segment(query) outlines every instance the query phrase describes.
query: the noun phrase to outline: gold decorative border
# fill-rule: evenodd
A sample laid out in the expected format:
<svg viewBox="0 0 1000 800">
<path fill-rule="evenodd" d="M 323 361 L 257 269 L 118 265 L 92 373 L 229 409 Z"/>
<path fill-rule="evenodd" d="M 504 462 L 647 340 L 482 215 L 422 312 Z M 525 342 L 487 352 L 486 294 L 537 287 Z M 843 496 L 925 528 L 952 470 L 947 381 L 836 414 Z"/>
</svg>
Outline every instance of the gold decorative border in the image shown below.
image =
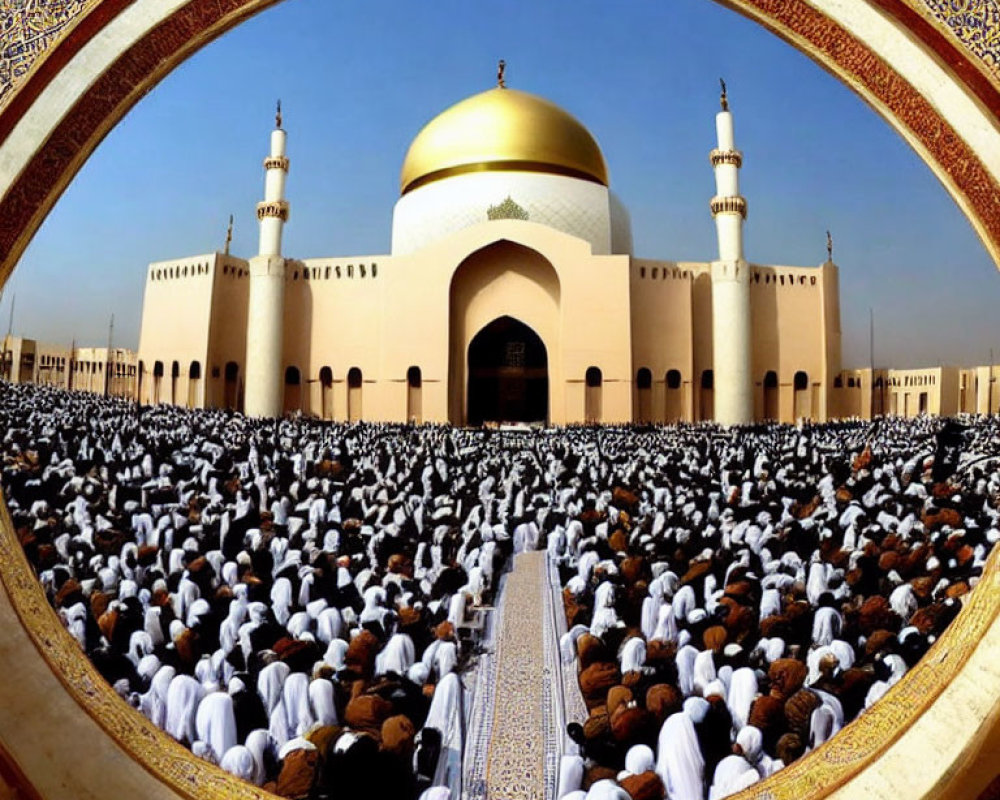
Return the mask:
<svg viewBox="0 0 1000 800">
<path fill-rule="evenodd" d="M 34 38 L 43 42 L 37 47 L 34 57 L 22 62 L 25 69 L 16 75 L 10 63 L 12 59 L 7 54 L 19 43 L 25 47 L 24 36 L 26 32 L 23 28 L 12 23 L 5 27 L 0 35 L 0 109 L 6 107 L 20 89 L 37 73 L 44 62 L 49 56 L 87 14 L 100 4 L 101 0 L 64 0 L 65 5 L 72 5 L 75 1 L 75 9 L 64 8 L 63 12 L 69 14 L 66 18 L 44 30 L 38 29 L 34 31 Z M 0 12 L 14 13 L 11 0 L 0 1 Z"/>
<path fill-rule="evenodd" d="M 560 165 L 528 160 L 506 160 L 469 163 L 445 168 L 423 175 L 409 182 L 401 191 L 401 196 L 428 184 L 442 179 L 464 174 L 484 172 L 517 171 L 537 172 L 581 179 L 601 185 L 606 185 L 603 181 L 587 172 Z"/>
<path fill-rule="evenodd" d="M 844 785 L 876 761 L 931 707 L 964 666 L 1000 613 L 1000 548 L 993 548 L 980 581 L 959 614 L 919 663 L 912 669 L 875 705 L 841 730 L 835 737 L 778 773 L 746 790 L 733 796 L 732 800 L 800 800 L 825 797 Z M 970 736 L 976 732 L 970 727 Z"/>
<path fill-rule="evenodd" d="M 41 656 L 78 706 L 106 732 L 116 745 L 158 780 L 183 797 L 192 800 L 278 800 L 276 796 L 242 780 L 197 757 L 121 699 L 104 679 L 81 650 L 78 643 L 64 627 L 50 604 L 16 536 L 6 502 L 0 499 L 0 584 L 20 622 Z"/>
</svg>

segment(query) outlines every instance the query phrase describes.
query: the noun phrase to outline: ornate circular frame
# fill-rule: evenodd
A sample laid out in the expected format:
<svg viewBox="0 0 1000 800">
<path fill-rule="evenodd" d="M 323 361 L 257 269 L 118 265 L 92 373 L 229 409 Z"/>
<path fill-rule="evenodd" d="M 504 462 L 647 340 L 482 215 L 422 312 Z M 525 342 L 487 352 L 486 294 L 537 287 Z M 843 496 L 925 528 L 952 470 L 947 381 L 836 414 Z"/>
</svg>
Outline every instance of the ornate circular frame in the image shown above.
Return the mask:
<svg viewBox="0 0 1000 800">
<path fill-rule="evenodd" d="M 35 232 L 77 171 L 112 127 L 164 76 L 203 45 L 278 0 L 60 0 L 51 12 L 16 18 L 0 34 L 0 54 L 18 52 L 16 60 L 0 61 L 0 283 L 5 282 Z M 934 171 L 967 216 L 995 261 L 1000 265 L 1000 167 L 984 142 L 1000 141 L 1000 12 L 990 0 L 715 0 L 761 23 L 838 77 L 897 129 Z M 772 778 L 737 796 L 741 798 L 819 798 L 856 785 L 930 710 L 985 646 L 994 647 L 1000 624 L 1000 553 L 992 554 L 983 578 L 958 618 L 927 655 L 873 710 L 863 715 L 832 740 Z M 20 547 L 6 507 L 0 504 L 0 584 L 24 629 L 71 697 L 115 742 L 163 786 L 164 794 L 192 798 L 269 798 L 273 796 L 200 761 L 121 702 L 90 665 L 52 611 Z M 982 752 L 997 734 L 998 700 L 992 696 L 982 717 L 991 724 L 963 745 L 963 766 L 950 763 L 924 797 L 976 796 L 994 776 L 982 763 Z M 12 759 L 0 749 L 0 776 L 29 796 L 38 796 Z"/>
</svg>

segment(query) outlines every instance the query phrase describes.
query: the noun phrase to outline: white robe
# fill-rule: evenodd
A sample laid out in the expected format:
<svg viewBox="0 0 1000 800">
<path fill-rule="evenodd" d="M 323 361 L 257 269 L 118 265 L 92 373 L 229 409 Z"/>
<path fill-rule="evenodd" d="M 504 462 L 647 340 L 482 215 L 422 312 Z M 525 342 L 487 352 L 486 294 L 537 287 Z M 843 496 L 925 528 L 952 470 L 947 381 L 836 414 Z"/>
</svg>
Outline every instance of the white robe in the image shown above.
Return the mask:
<svg viewBox="0 0 1000 800">
<path fill-rule="evenodd" d="M 463 734 L 464 692 L 460 679 L 453 671 L 441 678 L 434 693 L 425 723 L 425 727 L 433 728 L 441 732 L 441 748 L 434 776 L 434 786 L 447 786 L 451 791 L 451 796 L 457 798 L 461 796 L 462 786 L 462 755 L 464 748 Z"/>
<path fill-rule="evenodd" d="M 704 761 L 692 719 L 683 711 L 671 715 L 664 722 L 659 733 L 657 747 L 657 757 L 655 770 L 666 788 L 666 800 L 704 800 Z"/>
<path fill-rule="evenodd" d="M 237 744 L 237 732 L 232 697 L 227 692 L 212 692 L 204 697 L 199 704 L 196 716 L 196 730 L 198 738 L 209 746 L 217 763 L 221 761 L 228 751 Z"/>
</svg>

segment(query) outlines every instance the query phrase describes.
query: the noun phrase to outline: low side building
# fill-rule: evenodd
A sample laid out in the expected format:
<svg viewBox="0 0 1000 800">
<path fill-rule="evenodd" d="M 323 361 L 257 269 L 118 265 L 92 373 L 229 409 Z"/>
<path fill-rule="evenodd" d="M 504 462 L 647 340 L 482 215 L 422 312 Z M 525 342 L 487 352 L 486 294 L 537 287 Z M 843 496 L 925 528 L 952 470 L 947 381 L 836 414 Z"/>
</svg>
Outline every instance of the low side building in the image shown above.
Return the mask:
<svg viewBox="0 0 1000 800">
<path fill-rule="evenodd" d="M 121 348 L 64 346 L 13 335 L 4 337 L 0 360 L 0 376 L 9 382 L 56 386 L 61 388 L 136 399 L 138 386 L 138 367 L 136 350 Z"/>
</svg>

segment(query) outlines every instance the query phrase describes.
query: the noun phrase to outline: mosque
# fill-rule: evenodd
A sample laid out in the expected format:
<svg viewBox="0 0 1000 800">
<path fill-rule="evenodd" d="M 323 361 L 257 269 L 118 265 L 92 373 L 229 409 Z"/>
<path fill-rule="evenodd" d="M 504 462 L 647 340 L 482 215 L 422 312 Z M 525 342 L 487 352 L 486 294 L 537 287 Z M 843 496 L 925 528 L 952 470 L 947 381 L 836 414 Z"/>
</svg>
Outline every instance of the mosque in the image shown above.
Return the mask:
<svg viewBox="0 0 1000 800">
<path fill-rule="evenodd" d="M 717 228 L 718 252 L 710 262 L 683 262 L 634 256 L 628 211 L 612 191 L 603 152 L 582 122 L 546 99 L 506 86 L 501 63 L 496 87 L 460 101 L 433 118 L 417 135 L 403 159 L 389 254 L 295 258 L 283 252 L 282 233 L 291 211 L 285 188 L 290 162 L 280 106 L 265 163 L 264 199 L 257 206 L 260 234 L 258 254 L 246 260 L 224 252 L 150 263 L 147 271 L 138 356 L 138 399 L 145 403 L 170 402 L 197 407 L 230 407 L 261 418 L 297 410 L 330 420 L 448 422 L 460 426 L 512 422 L 560 424 L 715 420 L 728 425 L 762 419 L 826 419 L 837 416 L 833 388 L 841 357 L 838 270 L 831 258 L 817 267 L 773 266 L 746 261 L 742 241 L 748 206 L 738 187 L 743 155 L 738 148 L 724 83 L 716 123 L 716 145 L 709 153 L 716 189 L 707 206 Z"/>
</svg>

